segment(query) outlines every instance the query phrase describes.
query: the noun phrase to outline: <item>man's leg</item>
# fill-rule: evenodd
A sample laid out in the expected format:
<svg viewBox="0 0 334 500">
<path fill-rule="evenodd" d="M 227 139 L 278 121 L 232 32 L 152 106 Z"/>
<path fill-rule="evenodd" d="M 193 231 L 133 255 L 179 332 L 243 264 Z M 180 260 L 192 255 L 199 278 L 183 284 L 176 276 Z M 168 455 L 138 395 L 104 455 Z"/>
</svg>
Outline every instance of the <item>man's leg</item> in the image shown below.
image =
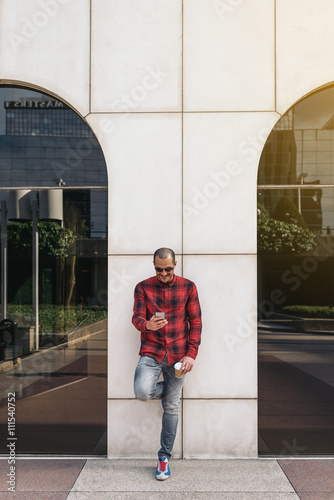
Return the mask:
<svg viewBox="0 0 334 500">
<path fill-rule="evenodd" d="M 180 398 L 185 376 L 178 378 L 175 375 L 174 365 L 168 366 L 163 363 L 163 370 L 165 386 L 164 389 L 164 411 L 162 421 L 161 443 L 161 447 L 158 453 L 159 460 L 160 459 L 165 456 L 169 460 L 171 456 L 176 435 L 179 417 Z"/>
<path fill-rule="evenodd" d="M 164 382 L 157 382 L 162 371 L 162 366 L 152 358 L 147 356 L 142 356 L 139 360 L 136 368 L 134 380 L 134 392 L 136 398 L 142 401 L 146 401 L 153 398 L 162 398 L 164 390 Z"/>
</svg>

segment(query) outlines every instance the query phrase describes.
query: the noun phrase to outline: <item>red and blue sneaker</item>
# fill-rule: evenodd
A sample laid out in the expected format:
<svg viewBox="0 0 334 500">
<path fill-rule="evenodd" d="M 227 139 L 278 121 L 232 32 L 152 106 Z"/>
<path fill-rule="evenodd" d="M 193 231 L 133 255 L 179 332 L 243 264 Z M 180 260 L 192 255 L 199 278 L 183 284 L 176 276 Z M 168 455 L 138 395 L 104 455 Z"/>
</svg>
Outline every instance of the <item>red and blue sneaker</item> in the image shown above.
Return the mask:
<svg viewBox="0 0 334 500">
<path fill-rule="evenodd" d="M 156 479 L 159 480 L 167 480 L 170 475 L 170 470 L 168 460 L 166 457 L 161 457 L 163 458 L 159 459 L 157 466 L 156 475 Z"/>
</svg>

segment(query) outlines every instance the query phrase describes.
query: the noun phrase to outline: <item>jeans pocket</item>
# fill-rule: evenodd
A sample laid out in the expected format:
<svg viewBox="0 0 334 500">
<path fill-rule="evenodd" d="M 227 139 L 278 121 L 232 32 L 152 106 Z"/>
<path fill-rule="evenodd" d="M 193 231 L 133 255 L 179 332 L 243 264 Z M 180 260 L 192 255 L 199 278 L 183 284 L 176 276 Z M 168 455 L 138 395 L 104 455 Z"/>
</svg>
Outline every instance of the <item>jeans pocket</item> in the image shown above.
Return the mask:
<svg viewBox="0 0 334 500">
<path fill-rule="evenodd" d="M 141 366 L 147 366 L 152 368 L 158 366 L 158 363 L 152 358 L 148 356 L 142 356 L 140 359 L 138 364 Z"/>
</svg>

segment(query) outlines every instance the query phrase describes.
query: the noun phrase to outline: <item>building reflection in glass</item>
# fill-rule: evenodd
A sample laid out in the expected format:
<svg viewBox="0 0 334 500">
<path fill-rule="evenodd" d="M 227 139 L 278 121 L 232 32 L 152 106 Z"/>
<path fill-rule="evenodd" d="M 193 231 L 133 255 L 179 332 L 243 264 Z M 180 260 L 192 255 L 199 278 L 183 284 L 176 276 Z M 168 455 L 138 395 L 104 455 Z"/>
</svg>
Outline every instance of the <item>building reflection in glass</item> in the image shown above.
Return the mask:
<svg viewBox="0 0 334 500">
<path fill-rule="evenodd" d="M 0 363 L 5 368 L 0 376 L 0 388 L 4 399 L 0 404 L 6 406 L 8 390 L 16 393 L 16 425 L 18 442 L 17 453 L 70 454 L 106 454 L 106 380 L 107 324 L 107 178 L 105 161 L 100 146 L 89 126 L 67 105 L 50 96 L 25 89 L 1 87 L 2 108 L 0 115 L 0 201 L 8 208 L 9 189 L 20 188 L 31 191 L 31 198 L 38 208 L 39 263 L 38 268 L 39 322 L 39 349 L 34 343 L 33 285 L 32 260 L 33 245 L 32 221 L 7 221 L 7 317 L 15 323 L 15 335 L 10 331 L 4 331 Z M 49 189 L 61 189 L 63 193 L 63 221 L 42 220 L 41 197 Z M 1 423 L 1 437 L 5 447 L 6 422 Z"/>
<path fill-rule="evenodd" d="M 323 119 L 321 128 L 316 104 L 322 98 L 319 94 L 306 98 L 303 109 L 313 110 L 309 115 L 304 114 L 305 128 L 300 128 L 300 103 L 291 109 L 278 123 L 269 137 L 260 160 L 258 180 L 258 289 L 259 349 L 259 454 L 288 456 L 311 455 L 334 455 L 334 384 L 332 375 L 334 359 L 333 335 L 334 331 L 334 238 L 334 140 L 333 119 Z M 324 99 L 329 98 L 326 113 L 334 117 L 334 108 L 330 109 L 331 101 L 328 88 L 324 93 Z M 299 120 L 297 127 L 295 120 L 296 115 Z"/>
</svg>

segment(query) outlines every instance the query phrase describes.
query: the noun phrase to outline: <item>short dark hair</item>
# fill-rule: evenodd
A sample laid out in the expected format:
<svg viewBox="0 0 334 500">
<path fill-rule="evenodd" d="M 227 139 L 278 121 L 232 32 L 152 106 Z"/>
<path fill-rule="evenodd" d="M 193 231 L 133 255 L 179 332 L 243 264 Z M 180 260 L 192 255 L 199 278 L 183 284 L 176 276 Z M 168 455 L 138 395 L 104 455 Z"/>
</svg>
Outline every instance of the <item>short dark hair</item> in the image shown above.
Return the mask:
<svg viewBox="0 0 334 500">
<path fill-rule="evenodd" d="M 169 248 L 160 248 L 156 250 L 153 257 L 153 262 L 155 262 L 156 257 L 160 258 L 161 259 L 166 259 L 171 257 L 173 261 L 174 264 L 175 262 L 175 254 L 173 250 Z"/>
</svg>

